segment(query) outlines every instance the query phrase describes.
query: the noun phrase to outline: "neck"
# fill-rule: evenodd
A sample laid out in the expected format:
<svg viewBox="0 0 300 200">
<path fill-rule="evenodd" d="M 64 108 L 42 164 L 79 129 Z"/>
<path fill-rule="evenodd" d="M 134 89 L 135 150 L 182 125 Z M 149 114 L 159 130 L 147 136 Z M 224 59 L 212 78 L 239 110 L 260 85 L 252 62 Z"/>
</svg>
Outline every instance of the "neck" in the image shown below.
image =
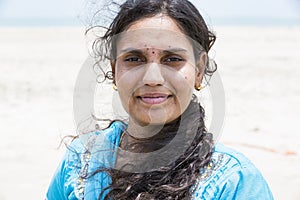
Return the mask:
<svg viewBox="0 0 300 200">
<path fill-rule="evenodd" d="M 162 125 L 152 125 L 142 126 L 136 123 L 132 120 L 129 120 L 128 127 L 126 131 L 122 141 L 121 142 L 121 148 L 125 149 L 126 150 L 138 153 L 139 152 L 150 152 L 159 149 L 171 141 L 176 134 L 178 129 L 178 125 L 179 119 L 176 120 L 168 124 Z"/>
<path fill-rule="evenodd" d="M 128 124 L 127 133 L 129 133 L 129 135 L 137 139 L 144 140 L 146 140 L 156 135 L 161 131 L 164 126 L 164 125 L 161 124 L 157 125 L 158 124 L 141 125 L 134 121 L 135 120 L 130 119 Z"/>
<path fill-rule="evenodd" d="M 198 128 L 203 122 L 203 120 L 200 115 L 200 106 L 198 102 L 196 97 L 193 96 L 193 98 L 190 104 L 183 114 L 178 118 L 172 122 L 168 124 L 162 125 L 154 125 L 142 126 L 130 119 L 128 123 L 128 127 L 124 134 L 123 140 L 121 142 L 120 147 L 125 150 L 137 153 L 146 152 L 151 152 L 159 149 L 163 147 L 167 144 L 176 136 L 177 132 L 179 132 L 187 138 L 194 138 L 194 134 L 196 133 Z M 182 141 L 176 141 L 181 145 Z"/>
</svg>

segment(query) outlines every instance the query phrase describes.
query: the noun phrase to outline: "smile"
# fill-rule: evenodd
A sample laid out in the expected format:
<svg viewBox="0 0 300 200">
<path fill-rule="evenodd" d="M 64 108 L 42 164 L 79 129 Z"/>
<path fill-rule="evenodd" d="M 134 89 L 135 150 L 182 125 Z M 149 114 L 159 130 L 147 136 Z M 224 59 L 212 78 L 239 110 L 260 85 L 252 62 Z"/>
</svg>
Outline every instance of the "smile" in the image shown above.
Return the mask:
<svg viewBox="0 0 300 200">
<path fill-rule="evenodd" d="M 160 104 L 164 102 L 170 97 L 173 95 L 161 94 L 146 94 L 136 97 L 138 98 L 143 102 L 147 104 Z"/>
</svg>

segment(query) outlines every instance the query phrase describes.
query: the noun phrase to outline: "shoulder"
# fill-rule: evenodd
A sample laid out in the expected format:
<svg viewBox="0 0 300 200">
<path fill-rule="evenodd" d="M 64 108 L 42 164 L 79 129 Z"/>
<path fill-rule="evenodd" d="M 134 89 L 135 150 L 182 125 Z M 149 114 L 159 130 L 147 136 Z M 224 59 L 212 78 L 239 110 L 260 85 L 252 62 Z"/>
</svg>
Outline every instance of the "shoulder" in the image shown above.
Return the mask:
<svg viewBox="0 0 300 200">
<path fill-rule="evenodd" d="M 215 156 L 222 157 L 223 159 L 223 165 L 237 170 L 247 169 L 248 170 L 253 170 L 258 172 L 257 168 L 254 165 L 246 156 L 239 152 L 235 150 L 225 146 L 222 144 L 219 143 L 215 145 L 214 156 L 212 157 L 217 157 Z"/>
<path fill-rule="evenodd" d="M 96 131 L 80 135 L 75 139 L 71 143 L 67 148 L 67 150 L 53 177 L 47 192 L 47 197 L 49 200 L 54 199 L 57 195 L 61 197 L 61 199 L 79 199 L 83 197 L 85 185 L 87 174 L 93 170 L 99 162 L 95 158 L 99 156 L 103 149 L 109 150 L 109 148 L 113 148 L 113 144 L 114 145 L 119 142 L 119 137 L 123 130 L 125 125 L 120 122 L 114 122 L 106 129 L 100 131 Z"/>
<path fill-rule="evenodd" d="M 216 144 L 214 152 L 212 156 L 211 162 L 205 167 L 200 170 L 200 176 L 193 190 L 194 199 L 267 199 L 273 199 L 272 195 L 268 186 L 265 180 L 262 175 L 259 171 L 249 159 L 241 153 L 236 151 L 221 144 Z"/>
<path fill-rule="evenodd" d="M 111 122 L 110 126 L 104 129 L 100 130 L 98 130 L 83 134 L 77 136 L 71 143 L 67 148 L 67 150 L 66 154 L 68 155 L 72 155 L 72 156 L 84 154 L 88 152 L 90 153 L 94 153 L 99 150 L 99 148 L 109 147 L 107 146 L 110 145 L 118 144 L 120 136 L 121 135 L 123 130 L 127 127 L 125 123 L 118 121 L 116 121 L 112 123 Z M 93 144 L 98 144 L 96 145 Z"/>
<path fill-rule="evenodd" d="M 80 199 L 83 197 L 83 190 L 82 190 L 84 182 L 82 177 L 84 177 L 85 170 L 84 167 L 89 162 L 90 156 L 88 152 L 89 146 L 92 142 L 94 137 L 100 133 L 94 132 L 89 133 L 85 134 L 74 139 L 71 144 L 67 146 L 67 149 L 65 154 L 57 168 L 52 179 L 47 192 L 47 199 L 51 200 L 59 198 L 67 200 Z"/>
</svg>

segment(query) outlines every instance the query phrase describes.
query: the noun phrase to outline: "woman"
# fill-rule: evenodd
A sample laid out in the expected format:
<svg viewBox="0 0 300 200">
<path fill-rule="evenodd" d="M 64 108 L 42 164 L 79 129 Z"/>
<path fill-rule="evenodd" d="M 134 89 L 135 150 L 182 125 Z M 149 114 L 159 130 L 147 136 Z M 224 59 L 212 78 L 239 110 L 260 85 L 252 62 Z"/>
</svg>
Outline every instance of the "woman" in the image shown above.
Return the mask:
<svg viewBox="0 0 300 200">
<path fill-rule="evenodd" d="M 213 135 L 207 132 L 204 123 L 204 111 L 194 94 L 195 90 L 200 90 L 204 74 L 210 76 L 216 70 L 216 66 L 209 62 L 207 54 L 215 40 L 214 34 L 209 31 L 202 17 L 194 6 L 186 0 L 128 0 L 120 6 L 120 10 L 103 37 L 97 39 L 94 46 L 101 61 L 110 60 L 114 83 L 123 106 L 129 117 L 126 123 L 116 120 L 111 122 L 109 127 L 100 131 L 88 133 L 74 140 L 54 175 L 47 194 L 48 199 L 181 199 L 273 199 L 267 184 L 260 173 L 249 160 L 239 153 L 213 141 Z"/>
</svg>

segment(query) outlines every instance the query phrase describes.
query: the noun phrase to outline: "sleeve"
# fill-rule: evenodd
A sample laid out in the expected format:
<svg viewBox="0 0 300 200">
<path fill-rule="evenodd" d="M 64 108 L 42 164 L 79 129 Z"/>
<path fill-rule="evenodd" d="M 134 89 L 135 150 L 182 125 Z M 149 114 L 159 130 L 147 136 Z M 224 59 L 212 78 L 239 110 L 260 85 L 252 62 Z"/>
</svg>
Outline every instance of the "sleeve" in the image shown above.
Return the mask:
<svg viewBox="0 0 300 200">
<path fill-rule="evenodd" d="M 75 190 L 79 174 L 81 167 L 80 152 L 83 152 L 84 148 L 83 144 L 78 140 L 74 140 L 68 148 L 65 154 L 57 168 L 53 176 L 47 191 L 46 198 L 48 200 L 55 200 L 59 199 L 62 200 L 73 200 L 77 199 L 77 195 Z"/>
<path fill-rule="evenodd" d="M 252 200 L 273 200 L 273 197 L 267 183 L 259 171 L 253 166 L 246 166 L 239 169 L 240 170 L 235 170 L 230 173 L 220 186 L 220 195 L 218 199 L 223 200 L 245 200 L 243 199 Z"/>
<path fill-rule="evenodd" d="M 66 165 L 67 152 L 66 154 L 62 160 L 57 168 L 51 181 L 46 195 L 46 199 L 49 200 L 53 200 L 57 199 L 66 200 L 68 199 L 65 194 L 64 185 L 65 180 L 64 179 L 65 175 L 64 177 Z"/>
<path fill-rule="evenodd" d="M 218 150 L 213 154 L 211 163 L 209 168 L 204 168 L 204 169 L 200 178 L 196 185 L 194 193 L 194 200 L 255 200 L 272 200 L 274 199 L 270 189 L 266 181 L 258 169 L 254 165 L 251 161 L 242 154 L 226 147 L 222 145 L 218 145 L 216 149 Z"/>
</svg>

